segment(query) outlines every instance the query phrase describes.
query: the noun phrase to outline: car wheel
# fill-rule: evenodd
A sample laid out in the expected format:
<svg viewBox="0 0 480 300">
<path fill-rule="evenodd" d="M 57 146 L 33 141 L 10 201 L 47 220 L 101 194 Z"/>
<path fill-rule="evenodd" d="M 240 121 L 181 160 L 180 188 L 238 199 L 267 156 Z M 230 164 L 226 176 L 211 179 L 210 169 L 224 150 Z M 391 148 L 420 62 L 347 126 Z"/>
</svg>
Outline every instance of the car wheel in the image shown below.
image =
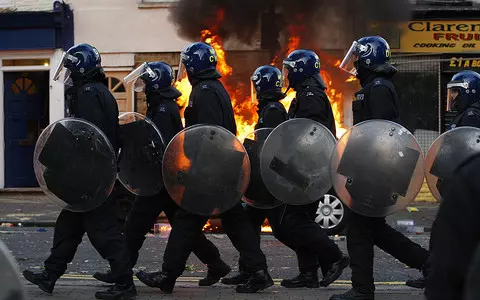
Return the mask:
<svg viewBox="0 0 480 300">
<path fill-rule="evenodd" d="M 318 208 L 315 215 L 315 222 L 319 224 L 324 231 L 329 235 L 337 235 L 343 233 L 346 226 L 345 209 L 343 204 L 335 195 L 327 194 L 319 201 Z"/>
</svg>

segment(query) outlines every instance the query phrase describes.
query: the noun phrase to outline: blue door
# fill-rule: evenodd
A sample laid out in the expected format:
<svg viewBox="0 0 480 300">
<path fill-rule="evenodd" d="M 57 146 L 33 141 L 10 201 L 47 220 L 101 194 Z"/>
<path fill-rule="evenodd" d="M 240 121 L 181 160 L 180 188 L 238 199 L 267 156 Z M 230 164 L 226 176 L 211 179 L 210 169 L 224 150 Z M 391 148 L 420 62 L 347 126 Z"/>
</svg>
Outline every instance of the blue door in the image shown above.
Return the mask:
<svg viewBox="0 0 480 300">
<path fill-rule="evenodd" d="M 33 155 L 36 142 L 41 130 L 48 126 L 49 77 L 49 72 L 4 72 L 4 116 L 5 162 L 5 188 L 22 187 L 34 187 L 38 186 L 33 167 Z"/>
</svg>

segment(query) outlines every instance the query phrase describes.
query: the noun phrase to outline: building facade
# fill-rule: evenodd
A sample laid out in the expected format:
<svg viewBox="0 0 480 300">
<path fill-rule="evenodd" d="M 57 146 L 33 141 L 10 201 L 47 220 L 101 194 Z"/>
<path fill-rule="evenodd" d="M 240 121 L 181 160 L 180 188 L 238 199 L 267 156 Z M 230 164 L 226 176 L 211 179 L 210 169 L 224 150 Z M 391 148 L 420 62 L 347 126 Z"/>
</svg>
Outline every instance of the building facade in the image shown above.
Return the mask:
<svg viewBox="0 0 480 300">
<path fill-rule="evenodd" d="M 42 130 L 50 123 L 63 117 L 64 113 L 63 85 L 53 82 L 52 75 L 53 69 L 61 58 L 63 49 L 71 47 L 73 43 L 73 15 L 69 6 L 61 2 L 44 0 L 1 0 L 0 5 L 0 128 L 2 135 L 0 142 L 0 188 L 12 188 L 35 187 L 37 183 L 33 169 L 33 154 L 36 141 Z"/>
</svg>

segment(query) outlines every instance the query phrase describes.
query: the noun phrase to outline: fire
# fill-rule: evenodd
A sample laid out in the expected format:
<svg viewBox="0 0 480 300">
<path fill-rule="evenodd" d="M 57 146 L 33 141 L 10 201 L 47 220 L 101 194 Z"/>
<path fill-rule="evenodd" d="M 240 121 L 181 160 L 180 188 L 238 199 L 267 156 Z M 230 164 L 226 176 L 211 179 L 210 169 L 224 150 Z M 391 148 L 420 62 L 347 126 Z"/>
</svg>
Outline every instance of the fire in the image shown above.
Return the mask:
<svg viewBox="0 0 480 300">
<path fill-rule="evenodd" d="M 204 232 L 217 232 L 219 231 L 219 227 L 214 225 L 209 221 L 211 220 L 208 220 L 206 224 L 204 226 L 202 230 Z"/>
<path fill-rule="evenodd" d="M 233 68 L 228 65 L 225 51 L 220 37 L 212 32 L 214 30 L 201 30 L 201 40 L 209 44 L 216 50 L 217 58 L 217 68 L 222 76 L 221 80 L 230 96 L 235 115 L 237 127 L 237 137 L 242 141 L 253 131 L 258 119 L 256 103 L 252 101 L 250 95 L 246 95 L 244 91 L 250 91 L 241 82 L 234 86 L 228 83 L 228 79 L 233 73 Z M 343 95 L 333 88 L 333 82 L 328 73 L 322 70 L 321 74 L 327 85 L 327 94 L 330 99 L 336 122 L 337 132 L 337 137 L 340 137 L 346 130 L 342 125 Z M 178 99 L 178 103 L 183 109 L 181 110 L 182 120 L 184 109 L 187 105 L 189 96 L 191 92 L 191 86 L 187 77 L 175 82 L 174 86 L 182 92 L 182 96 Z M 287 54 L 299 47 L 300 43 L 300 37 L 296 35 L 292 34 L 297 28 L 291 27 L 291 32 L 286 50 Z M 281 102 L 288 111 L 292 100 L 295 98 L 295 91 L 290 90 L 285 98 Z M 274 64 L 278 56 L 276 56 L 271 64 Z M 340 60 L 336 63 L 340 64 Z"/>
</svg>

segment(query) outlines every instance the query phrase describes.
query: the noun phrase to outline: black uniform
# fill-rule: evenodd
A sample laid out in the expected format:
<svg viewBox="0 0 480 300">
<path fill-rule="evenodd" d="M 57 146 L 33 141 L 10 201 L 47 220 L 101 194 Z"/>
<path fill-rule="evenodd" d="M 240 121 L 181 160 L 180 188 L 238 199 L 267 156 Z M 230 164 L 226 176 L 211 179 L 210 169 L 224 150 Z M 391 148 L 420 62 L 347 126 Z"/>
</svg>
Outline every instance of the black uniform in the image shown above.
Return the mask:
<svg viewBox="0 0 480 300">
<path fill-rule="evenodd" d="M 469 126 L 473 127 L 480 128 L 480 102 L 476 102 L 470 106 L 464 111 L 460 113 L 453 119 L 452 124 L 450 124 L 450 129 L 453 129 L 457 127 L 465 126 Z"/>
<path fill-rule="evenodd" d="M 373 275 L 374 244 L 400 261 L 413 268 L 422 269 L 428 257 L 428 251 L 412 241 L 388 225 L 384 217 L 376 218 L 368 217 L 349 211 L 347 218 L 347 246 L 351 261 L 350 266 L 352 270 L 352 286 L 361 293 L 373 293 L 375 289 Z M 355 94 L 356 98 L 352 105 L 354 121 L 355 124 L 369 119 L 380 119 L 398 121 L 399 116 L 397 95 L 390 79 L 377 74 L 372 74 L 361 82 L 363 88 Z"/>
<path fill-rule="evenodd" d="M 480 128 L 480 103 L 476 102 L 464 111 L 458 114 L 453 120 L 449 127 L 452 129 L 459 127 L 465 126 L 469 126 L 473 127 Z M 442 251 L 442 249 L 436 249 L 434 252 L 433 248 L 435 236 L 439 236 L 438 232 L 436 235 L 432 232 L 429 245 L 429 249 L 430 255 L 427 261 L 425 268 L 427 272 L 431 269 L 434 261 L 434 253 L 438 251 Z M 437 227 L 435 224 L 439 222 L 442 223 L 446 221 L 437 216 L 432 225 L 432 228 Z M 444 177 L 442 185 L 442 189 L 438 191 L 443 195 L 444 191 L 445 181 L 451 180 Z"/>
<path fill-rule="evenodd" d="M 142 246 L 145 239 L 145 235 L 152 227 L 160 213 L 164 211 L 170 223 L 174 226 L 175 219 L 175 215 L 179 208 L 177 204 L 173 201 L 165 189 L 158 194 L 151 196 L 137 196 L 134 205 L 127 218 L 125 232 L 129 254 L 132 262 L 132 266 L 136 265 L 139 255 L 139 251 Z M 181 95 L 178 91 L 175 93 L 170 92 L 171 95 L 163 95 L 158 92 L 151 92 L 147 94 L 147 117 L 154 122 L 162 134 L 165 144 L 168 144 L 171 139 L 179 132 L 183 129 L 178 106 L 174 100 Z M 214 266 L 220 259 L 220 255 L 216 246 L 206 238 L 202 232 L 194 246 L 193 252 L 203 263 L 210 266 Z"/>
<path fill-rule="evenodd" d="M 307 118 L 318 122 L 322 124 L 330 130 L 335 137 L 336 133 L 335 121 L 332 109 L 328 98 L 325 92 L 325 87 L 321 86 L 315 79 L 311 78 L 306 80 L 296 88 L 296 97 L 292 102 L 289 111 L 289 116 L 292 118 Z"/>
<path fill-rule="evenodd" d="M 431 240 L 433 252 L 431 268 L 428 275 L 425 293 L 428 299 L 437 300 L 446 300 L 463 299 L 464 287 L 469 265 L 470 267 L 475 250 L 480 241 L 480 202 L 478 198 L 480 194 L 480 187 L 478 183 L 480 164 L 480 156 L 476 155 L 464 161 L 454 172 L 455 176 L 444 182 L 444 187 L 442 196 L 443 200 L 438 213 L 436 221 L 433 226 Z"/>
<path fill-rule="evenodd" d="M 278 101 L 284 97 L 281 94 L 274 98 L 266 100 L 260 99 L 257 112 L 258 114 L 258 122 L 255 127 L 255 130 L 263 128 L 274 128 L 276 127 L 288 119 L 288 115 L 283 105 Z M 282 205 L 275 208 L 269 209 L 260 209 L 248 206 L 246 208 L 247 213 L 252 223 L 259 240 L 260 238 L 261 227 L 267 217 L 274 234 L 278 240 L 278 227 L 285 209 L 285 205 Z M 265 186 L 259 186 L 263 191 L 261 196 L 272 197 L 271 203 L 275 202 L 274 197 L 267 191 Z M 246 272 L 246 263 L 240 256 L 239 263 L 239 268 L 241 272 Z M 295 251 L 295 246 L 291 249 Z"/>
<path fill-rule="evenodd" d="M 108 199 L 104 204 L 93 210 L 86 212 L 75 212 L 62 210 L 56 222 L 53 245 L 50 255 L 45 262 L 45 269 L 50 273 L 58 277 L 64 274 L 68 265 L 72 260 L 85 233 L 87 233 L 92 244 L 104 259 L 108 260 L 117 283 L 132 284 L 132 272 L 127 253 L 127 249 L 124 238 L 117 224 L 115 214 L 112 206 L 114 199 Z M 69 111 L 72 117 L 76 117 L 89 121 L 100 128 L 106 135 L 115 149 L 117 151 L 118 108 L 117 103 L 105 84 L 101 81 L 105 79 L 103 72 L 98 72 L 95 78 L 83 81 L 77 81 L 69 91 L 70 106 Z"/>
<path fill-rule="evenodd" d="M 192 81 L 192 90 L 188 107 L 185 112 L 186 126 L 198 124 L 210 124 L 222 126 L 236 135 L 236 127 L 233 110 L 228 93 L 218 79 L 218 75 L 205 79 L 196 79 Z M 183 272 L 188 258 L 194 247 L 194 243 L 202 233 L 202 229 L 209 217 L 196 215 L 181 209 L 176 216 L 175 225 L 171 232 L 164 256 L 163 271 L 175 278 L 179 277 Z M 222 225 L 235 248 L 239 251 L 240 255 L 245 262 L 247 271 L 253 273 L 267 268 L 265 255 L 261 252 L 259 239 L 240 202 L 231 209 L 221 214 Z"/>
<path fill-rule="evenodd" d="M 297 229 L 292 231 L 292 235 L 298 240 L 296 251 L 300 272 L 306 272 L 316 270 L 320 266 L 324 274 L 331 265 L 342 258 L 342 254 L 338 247 L 325 233 L 315 221 L 313 217 L 318 207 L 319 200 L 309 205 L 297 206 L 292 206 L 288 205 L 285 213 L 285 217 L 282 225 L 286 231 L 290 227 Z M 330 102 L 325 92 L 325 87 L 314 78 L 308 78 L 299 85 L 295 87 L 297 97 L 293 100 L 288 113 L 291 118 L 307 118 L 318 122 L 324 125 L 335 136 L 336 132 L 335 121 Z"/>
<path fill-rule="evenodd" d="M 472 259 L 470 265 L 465 284 L 465 300 L 473 300 L 480 299 L 480 287 L 477 282 L 480 282 L 480 243 L 479 243 Z"/>
</svg>

